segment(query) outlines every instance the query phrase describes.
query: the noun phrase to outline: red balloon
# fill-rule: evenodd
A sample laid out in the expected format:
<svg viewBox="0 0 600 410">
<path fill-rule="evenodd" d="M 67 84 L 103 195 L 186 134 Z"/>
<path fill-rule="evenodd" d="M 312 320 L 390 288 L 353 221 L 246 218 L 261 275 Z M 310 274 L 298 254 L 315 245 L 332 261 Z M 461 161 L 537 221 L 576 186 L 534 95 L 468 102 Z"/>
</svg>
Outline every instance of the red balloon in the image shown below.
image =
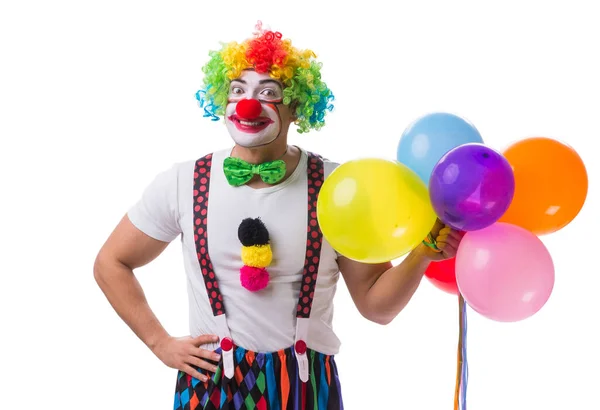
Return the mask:
<svg viewBox="0 0 600 410">
<path fill-rule="evenodd" d="M 425 273 L 425 275 L 434 286 L 443 291 L 454 295 L 458 295 L 458 288 L 456 280 L 455 265 L 455 257 L 450 259 L 446 259 L 442 261 L 432 261 L 429 265 Z"/>
</svg>

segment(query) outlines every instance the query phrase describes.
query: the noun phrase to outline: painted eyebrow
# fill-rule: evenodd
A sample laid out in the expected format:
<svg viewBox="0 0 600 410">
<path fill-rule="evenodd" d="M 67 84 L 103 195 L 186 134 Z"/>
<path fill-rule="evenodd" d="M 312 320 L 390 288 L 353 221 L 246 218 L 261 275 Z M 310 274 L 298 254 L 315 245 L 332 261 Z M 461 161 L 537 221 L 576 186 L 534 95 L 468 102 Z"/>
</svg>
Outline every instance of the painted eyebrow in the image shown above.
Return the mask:
<svg viewBox="0 0 600 410">
<path fill-rule="evenodd" d="M 282 88 L 279 82 L 278 82 L 274 80 L 269 79 L 259 80 L 259 84 L 272 83 L 276 84 L 279 88 Z"/>
<path fill-rule="evenodd" d="M 282 87 L 280 83 L 274 80 L 270 79 L 259 80 L 259 84 L 273 83 L 274 84 L 280 89 L 282 89 Z M 241 83 L 245 85 L 248 83 L 244 80 L 240 79 L 235 79 L 231 80 L 231 84 L 233 84 L 235 82 Z"/>
</svg>

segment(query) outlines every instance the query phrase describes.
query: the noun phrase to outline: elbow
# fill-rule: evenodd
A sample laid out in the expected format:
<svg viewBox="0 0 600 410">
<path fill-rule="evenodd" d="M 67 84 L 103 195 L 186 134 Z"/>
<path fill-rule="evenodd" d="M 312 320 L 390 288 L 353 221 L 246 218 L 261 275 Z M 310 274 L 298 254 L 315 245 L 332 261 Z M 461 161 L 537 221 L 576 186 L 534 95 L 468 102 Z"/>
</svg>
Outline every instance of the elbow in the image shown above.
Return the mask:
<svg viewBox="0 0 600 410">
<path fill-rule="evenodd" d="M 361 315 L 366 319 L 374 323 L 385 326 L 391 324 L 393 320 L 397 317 L 407 304 L 409 300 L 401 300 L 394 304 L 386 303 L 382 303 L 382 301 L 373 301 L 365 303 L 359 308 Z"/>
<path fill-rule="evenodd" d="M 397 313 L 389 312 L 382 309 L 370 308 L 372 309 L 366 308 L 359 310 L 362 316 L 369 321 L 383 326 L 389 325 L 394 319 L 397 315 Z"/>
<path fill-rule="evenodd" d="M 393 321 L 394 317 L 382 316 L 374 316 L 366 318 L 370 321 L 379 325 L 385 326 L 390 324 Z"/>
<path fill-rule="evenodd" d="M 93 275 L 94 279 L 101 288 L 104 283 L 105 283 L 105 279 L 103 273 L 102 262 L 101 255 L 98 255 L 95 260 L 93 266 Z"/>
<path fill-rule="evenodd" d="M 133 275 L 133 270 L 123 263 L 118 260 L 115 256 L 107 252 L 100 251 L 95 260 L 93 266 L 93 276 L 96 283 L 105 294 L 108 290 L 120 284 L 129 277 Z"/>
<path fill-rule="evenodd" d="M 94 262 L 93 267 L 93 275 L 94 279 L 99 287 L 104 290 L 104 289 L 108 284 L 112 275 L 111 274 L 114 270 L 113 266 L 115 265 L 108 256 L 101 251 L 97 256 Z"/>
</svg>

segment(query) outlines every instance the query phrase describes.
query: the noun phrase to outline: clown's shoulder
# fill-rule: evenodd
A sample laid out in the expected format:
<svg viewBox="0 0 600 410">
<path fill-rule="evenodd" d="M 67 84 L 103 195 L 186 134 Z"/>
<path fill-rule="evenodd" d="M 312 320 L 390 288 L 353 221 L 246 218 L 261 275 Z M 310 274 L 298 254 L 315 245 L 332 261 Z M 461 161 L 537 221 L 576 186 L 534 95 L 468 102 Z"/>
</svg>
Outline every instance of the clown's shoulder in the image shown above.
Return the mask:
<svg viewBox="0 0 600 410">
<path fill-rule="evenodd" d="M 142 181 L 143 191 L 137 201 L 129 208 L 127 215 L 130 221 L 139 229 L 154 239 L 166 242 L 172 242 L 182 231 L 181 216 L 185 213 L 186 207 L 185 201 L 188 195 L 192 195 L 196 167 L 211 165 L 212 156 L 217 154 L 226 155 L 226 150 L 224 149 L 190 159 L 171 163 L 170 165 L 158 166 L 156 171 L 148 176 L 146 181 Z"/>
<path fill-rule="evenodd" d="M 325 178 L 326 178 L 341 164 L 324 156 L 319 154 L 318 152 L 308 151 L 303 149 L 303 151 L 307 153 L 308 154 L 312 154 L 317 156 L 323 161 L 324 173 Z"/>
<path fill-rule="evenodd" d="M 152 238 L 165 242 L 170 242 L 177 238 L 182 232 L 181 219 L 181 193 L 185 192 L 186 184 L 192 183 L 194 169 L 197 159 L 175 162 L 168 166 L 159 167 L 155 173 L 150 173 L 146 180 L 142 181 L 143 191 L 135 203 L 131 206 L 127 212 L 128 219 L 140 230 Z"/>
</svg>

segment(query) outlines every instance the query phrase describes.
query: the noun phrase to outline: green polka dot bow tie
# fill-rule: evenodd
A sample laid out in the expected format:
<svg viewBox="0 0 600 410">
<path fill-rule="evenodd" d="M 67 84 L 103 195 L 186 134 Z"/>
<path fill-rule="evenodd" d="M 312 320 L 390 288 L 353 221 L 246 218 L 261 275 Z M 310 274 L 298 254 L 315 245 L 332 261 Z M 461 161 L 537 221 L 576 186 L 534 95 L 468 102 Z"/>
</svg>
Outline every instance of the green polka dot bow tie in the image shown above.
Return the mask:
<svg viewBox="0 0 600 410">
<path fill-rule="evenodd" d="M 286 163 L 282 160 L 271 161 L 256 165 L 255 164 L 251 164 L 241 159 L 232 157 L 229 157 L 224 160 L 223 167 L 226 178 L 230 185 L 238 187 L 245 184 L 251 180 L 254 175 L 259 175 L 262 180 L 268 184 L 274 184 L 280 181 L 286 174 Z"/>
</svg>

